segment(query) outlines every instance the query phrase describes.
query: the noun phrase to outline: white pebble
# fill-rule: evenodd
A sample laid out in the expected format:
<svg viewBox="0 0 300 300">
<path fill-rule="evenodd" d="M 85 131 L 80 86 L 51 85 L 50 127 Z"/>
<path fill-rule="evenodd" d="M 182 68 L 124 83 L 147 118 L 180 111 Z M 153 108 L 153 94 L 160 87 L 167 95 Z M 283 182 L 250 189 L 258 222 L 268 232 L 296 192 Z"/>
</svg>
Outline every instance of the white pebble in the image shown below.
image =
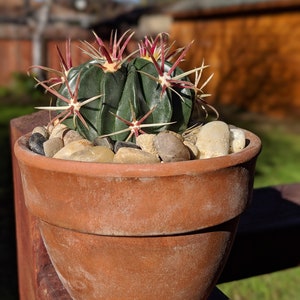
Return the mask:
<svg viewBox="0 0 300 300">
<path fill-rule="evenodd" d="M 243 149 L 244 149 L 246 141 L 245 134 L 245 133 L 242 129 L 238 128 L 230 128 L 230 153 L 235 153 L 240 151 Z"/>
<path fill-rule="evenodd" d="M 214 157 L 223 156 L 229 154 L 229 144 L 230 134 L 228 125 L 222 121 L 212 121 L 204 125 L 203 125 L 197 136 L 196 146 L 199 150 L 200 154 L 200 159 L 205 158 L 210 158 Z"/>
</svg>

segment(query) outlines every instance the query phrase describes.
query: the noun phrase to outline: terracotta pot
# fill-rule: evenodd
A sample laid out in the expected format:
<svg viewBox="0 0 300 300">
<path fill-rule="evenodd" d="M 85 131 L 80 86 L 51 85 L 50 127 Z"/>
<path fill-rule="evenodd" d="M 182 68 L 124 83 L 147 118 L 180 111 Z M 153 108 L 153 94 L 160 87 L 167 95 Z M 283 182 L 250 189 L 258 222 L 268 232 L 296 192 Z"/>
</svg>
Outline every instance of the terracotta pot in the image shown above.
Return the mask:
<svg viewBox="0 0 300 300">
<path fill-rule="evenodd" d="M 73 299 L 185 299 L 206 299 L 214 287 L 227 259 L 235 234 L 240 214 L 245 210 L 251 197 L 255 162 L 261 147 L 260 138 L 247 131 L 248 146 L 241 152 L 218 158 L 173 163 L 136 165 L 132 164 L 106 164 L 66 161 L 48 158 L 33 153 L 27 149 L 27 140 L 24 136 L 16 142 L 15 149 L 21 172 L 26 204 L 31 213 L 40 219 L 40 230 L 51 260 L 63 284 Z"/>
</svg>

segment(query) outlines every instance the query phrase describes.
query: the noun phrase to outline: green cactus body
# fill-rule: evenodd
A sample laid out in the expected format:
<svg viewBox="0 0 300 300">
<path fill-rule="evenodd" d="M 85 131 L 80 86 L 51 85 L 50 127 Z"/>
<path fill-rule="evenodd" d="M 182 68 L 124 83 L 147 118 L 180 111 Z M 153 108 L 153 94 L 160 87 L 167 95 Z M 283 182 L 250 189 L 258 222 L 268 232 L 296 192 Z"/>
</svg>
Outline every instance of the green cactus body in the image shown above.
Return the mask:
<svg viewBox="0 0 300 300">
<path fill-rule="evenodd" d="M 116 117 L 116 115 L 125 120 L 132 121 L 135 116 L 137 121 L 153 108 L 153 112 L 143 121 L 143 124 L 161 124 L 175 122 L 172 124 L 148 127 L 144 130 L 148 133 L 155 133 L 167 129 L 182 132 L 187 128 L 193 107 L 193 90 L 185 88 L 178 88 L 167 89 L 163 94 L 161 85 L 149 76 L 158 77 L 156 68 L 152 62 L 143 58 L 136 58 L 129 62 L 125 62 L 119 69 L 114 72 L 104 72 L 95 62 L 91 61 L 72 69 L 68 73 L 68 81 L 72 92 L 75 88 L 77 76 L 80 74 L 80 85 L 78 91 L 78 101 L 83 101 L 97 95 L 102 95 L 99 98 L 81 107 L 80 112 L 87 124 L 88 128 L 77 118 L 74 125 L 72 119 L 66 119 L 65 122 L 69 127 L 74 128 L 79 131 L 82 135 L 91 140 L 100 135 L 109 135 L 122 130 L 128 128 L 128 124 Z M 127 131 L 111 136 L 115 140 L 126 140 L 131 131 Z M 69 94 L 67 87 L 64 84 L 59 92 L 67 98 Z M 184 73 L 181 69 L 177 67 L 171 76 L 175 76 Z M 67 105 L 61 100 L 57 98 L 57 106 L 62 106 Z M 166 61 L 164 67 L 167 72 L 172 64 Z M 188 77 L 183 77 L 184 81 L 188 81 Z"/>
</svg>

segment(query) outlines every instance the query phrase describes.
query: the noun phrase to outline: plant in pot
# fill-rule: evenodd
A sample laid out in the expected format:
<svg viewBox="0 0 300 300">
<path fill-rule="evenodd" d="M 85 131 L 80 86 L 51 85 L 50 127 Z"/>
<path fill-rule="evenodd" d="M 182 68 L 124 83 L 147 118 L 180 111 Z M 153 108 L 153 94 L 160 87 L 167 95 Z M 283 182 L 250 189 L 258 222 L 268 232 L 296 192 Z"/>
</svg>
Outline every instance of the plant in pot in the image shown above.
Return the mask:
<svg viewBox="0 0 300 300">
<path fill-rule="evenodd" d="M 260 139 L 252 133 L 217 120 L 203 123 L 199 117 L 200 112 L 216 111 L 204 101 L 203 88 L 211 76 L 199 87 L 204 65 L 184 73 L 178 66 L 191 45 L 175 50 L 168 42 L 167 35 L 162 33 L 153 39 L 147 37 L 138 44 L 138 50 L 125 57 L 126 47 L 134 33 L 126 32 L 118 40 L 116 32 L 107 46 L 95 33 L 95 44 L 83 42 L 84 51 L 89 57 L 87 63 L 73 67 L 70 52 L 70 42 L 66 44 L 66 58 L 58 51 L 62 67 L 59 72 L 43 66 L 35 66 L 54 73 L 54 77 L 37 83 L 57 98 L 56 105 L 39 108 L 57 112 L 50 120 L 49 124 L 42 124 L 32 132 L 20 138 L 15 145 L 15 153 L 20 167 L 26 204 L 30 212 L 39 219 L 39 227 L 46 249 L 61 281 L 73 299 L 206 299 L 214 287 L 227 259 L 234 238 L 240 215 L 248 205 L 251 196 L 255 163 L 261 147 Z M 196 79 L 192 82 L 189 77 L 192 73 Z"/>
</svg>

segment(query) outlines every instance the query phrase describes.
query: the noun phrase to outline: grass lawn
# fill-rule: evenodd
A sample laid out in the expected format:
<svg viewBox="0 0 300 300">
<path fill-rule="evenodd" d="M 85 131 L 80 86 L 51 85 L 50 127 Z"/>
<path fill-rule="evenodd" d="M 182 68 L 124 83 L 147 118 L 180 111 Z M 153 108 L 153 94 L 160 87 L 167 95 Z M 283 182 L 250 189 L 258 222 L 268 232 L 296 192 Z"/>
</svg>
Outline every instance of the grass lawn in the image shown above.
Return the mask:
<svg viewBox="0 0 300 300">
<path fill-rule="evenodd" d="M 257 163 L 257 168 L 255 180 L 255 187 L 260 187 L 285 183 L 300 182 L 300 166 L 299 162 L 300 144 L 300 121 L 292 120 L 276 120 L 253 114 L 234 111 L 224 115 L 224 119 L 231 123 L 251 130 L 256 133 L 261 137 L 263 144 L 263 149 Z M 0 193 L 1 204 L 0 211 L 0 266 L 0 298 L 4 300 L 11 300 L 18 299 L 17 293 L 15 251 L 14 219 L 11 175 L 10 158 L 9 131 L 8 123 L 10 119 L 21 115 L 27 114 L 33 111 L 33 105 L 26 103 L 26 105 L 6 104 L 0 94 L 0 143 L 2 158 L 0 161 L 0 174 L 1 172 Z M 233 300 L 250 300 L 254 299 L 265 300 L 286 300 L 297 299 L 300 295 L 300 287 L 299 283 L 300 273 L 300 268 L 295 268 L 239 281 L 227 283 L 219 285 L 220 289 Z"/>
<path fill-rule="evenodd" d="M 247 279 L 222 284 L 217 287 L 224 293 L 232 300 L 294 300 L 299 299 L 300 293 L 299 279 L 300 277 L 300 267 L 264 275 L 254 277 Z"/>
</svg>

